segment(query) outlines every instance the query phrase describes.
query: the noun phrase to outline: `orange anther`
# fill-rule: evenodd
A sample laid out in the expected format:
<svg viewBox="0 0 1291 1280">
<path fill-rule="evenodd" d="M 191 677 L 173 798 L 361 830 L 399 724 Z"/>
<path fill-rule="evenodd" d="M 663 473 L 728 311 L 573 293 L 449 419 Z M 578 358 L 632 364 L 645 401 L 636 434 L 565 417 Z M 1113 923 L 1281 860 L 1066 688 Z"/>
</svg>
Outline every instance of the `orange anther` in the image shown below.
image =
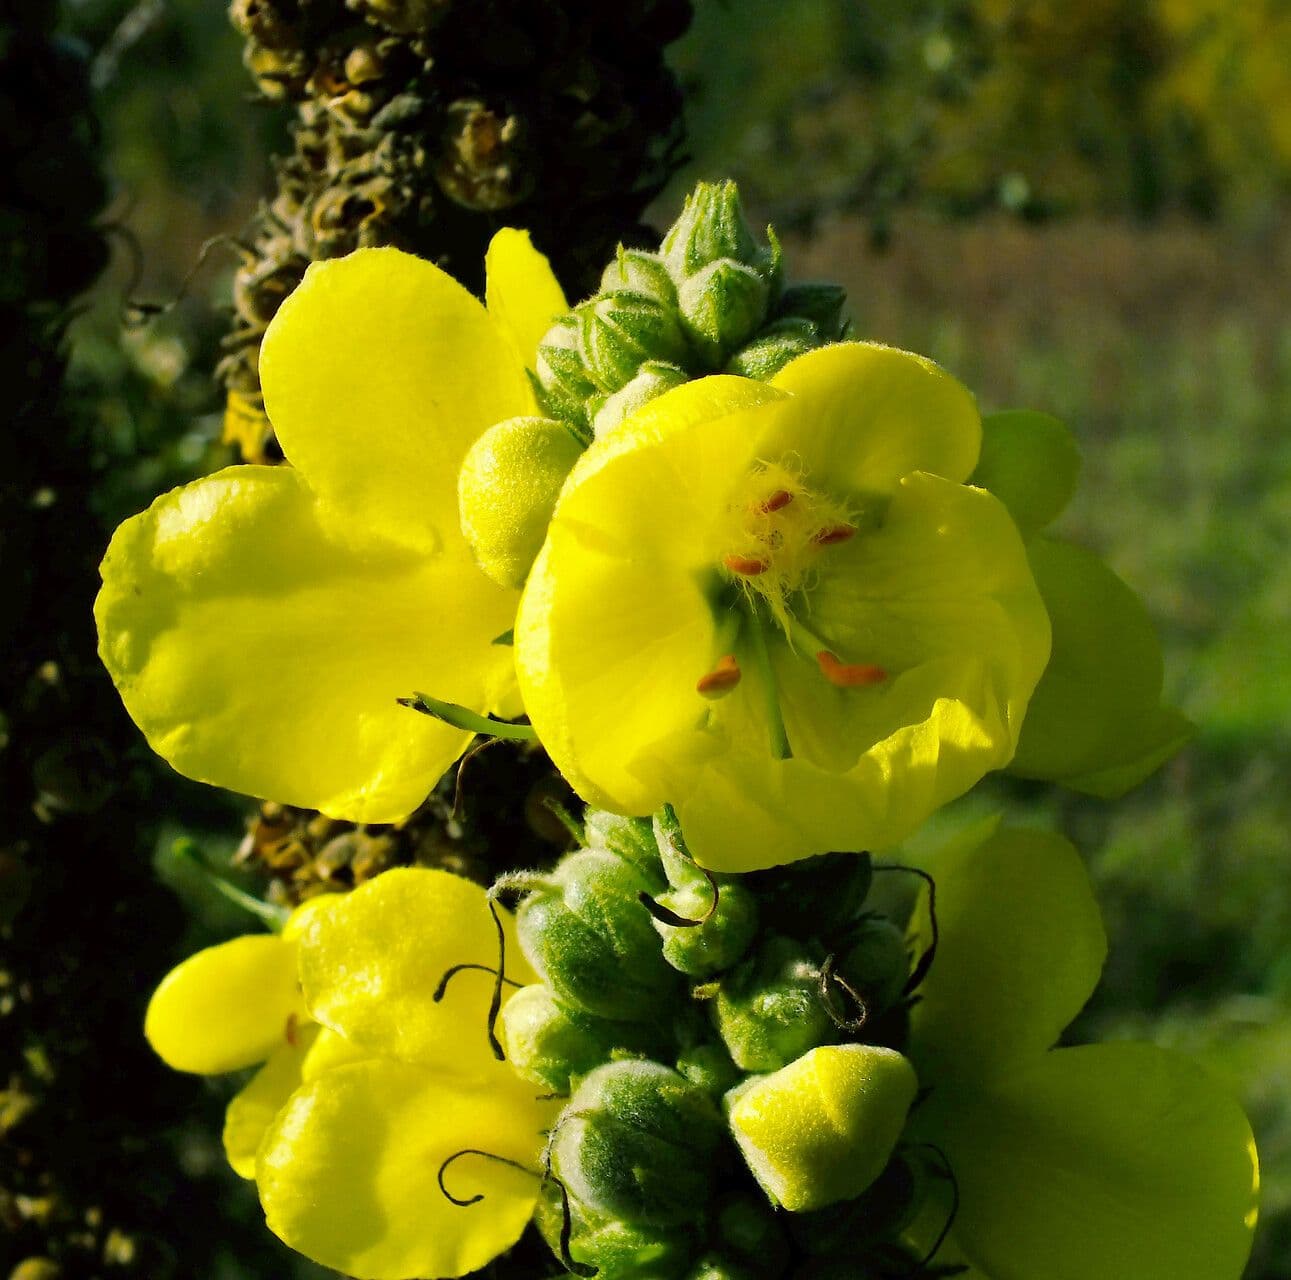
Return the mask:
<svg viewBox="0 0 1291 1280">
<path fill-rule="evenodd" d="M 845 664 L 833 653 L 827 650 L 821 650 L 815 655 L 822 674 L 834 685 L 844 688 L 858 687 L 880 683 L 887 679 L 887 672 L 879 666 L 870 664 Z"/>
<path fill-rule="evenodd" d="M 814 535 L 813 541 L 819 545 L 830 545 L 849 540 L 857 531 L 855 526 L 844 523 L 831 526 L 827 526 Z"/>
<path fill-rule="evenodd" d="M 724 557 L 723 562 L 724 566 L 732 572 L 744 576 L 757 576 L 767 571 L 770 566 L 770 562 L 764 559 L 731 554 Z"/>
<path fill-rule="evenodd" d="M 733 654 L 727 654 L 718 661 L 713 670 L 701 677 L 696 686 L 698 692 L 707 699 L 717 699 L 727 694 L 740 683 L 742 672 Z"/>
<path fill-rule="evenodd" d="M 285 1038 L 288 1045 L 294 1048 L 298 1046 L 298 1018 L 297 1014 L 293 1012 L 287 1016 L 285 1031 Z"/>
<path fill-rule="evenodd" d="M 768 514 L 778 511 L 789 505 L 793 500 L 793 495 L 789 490 L 779 489 L 772 493 L 758 505 L 760 511 Z"/>
</svg>

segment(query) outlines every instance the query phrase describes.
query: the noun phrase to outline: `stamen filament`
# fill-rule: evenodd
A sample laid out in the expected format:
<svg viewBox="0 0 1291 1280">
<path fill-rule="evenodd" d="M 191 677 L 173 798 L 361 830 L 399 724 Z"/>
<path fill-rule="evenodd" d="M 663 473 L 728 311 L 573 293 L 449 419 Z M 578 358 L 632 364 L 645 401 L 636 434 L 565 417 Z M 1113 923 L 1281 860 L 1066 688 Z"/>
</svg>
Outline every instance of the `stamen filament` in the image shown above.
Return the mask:
<svg viewBox="0 0 1291 1280">
<path fill-rule="evenodd" d="M 757 614 L 749 617 L 750 652 L 763 694 L 763 703 L 768 725 L 772 755 L 779 760 L 793 757 L 780 705 L 778 683 L 772 666 L 762 619 Z"/>
</svg>

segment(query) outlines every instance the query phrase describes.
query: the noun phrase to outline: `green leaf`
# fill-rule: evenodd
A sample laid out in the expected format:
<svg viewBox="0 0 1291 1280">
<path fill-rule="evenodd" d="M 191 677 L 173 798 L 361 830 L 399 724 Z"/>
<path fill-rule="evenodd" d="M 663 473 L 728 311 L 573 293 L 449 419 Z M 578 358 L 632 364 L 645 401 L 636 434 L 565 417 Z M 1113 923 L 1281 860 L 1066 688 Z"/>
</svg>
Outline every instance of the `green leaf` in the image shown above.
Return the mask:
<svg viewBox="0 0 1291 1280">
<path fill-rule="evenodd" d="M 1055 519 L 1065 508 L 1075 492 L 1081 463 L 1078 447 L 1069 429 L 1059 420 L 1045 413 L 1017 410 L 994 413 L 983 418 L 981 453 L 970 483 L 988 489 L 1006 505 L 1025 538 L 1030 538 Z"/>
<path fill-rule="evenodd" d="M 1027 547 L 1032 570 L 1051 619 L 1053 634 L 1051 659 L 1029 705 L 1010 772 L 1023 777 L 1061 782 L 1079 790 L 1106 797 L 1117 796 L 1144 779 L 1187 740 L 1191 727 L 1181 715 L 1160 706 L 1164 662 L 1154 626 L 1135 593 L 1095 555 L 1068 543 L 1038 538 Z"/>
</svg>

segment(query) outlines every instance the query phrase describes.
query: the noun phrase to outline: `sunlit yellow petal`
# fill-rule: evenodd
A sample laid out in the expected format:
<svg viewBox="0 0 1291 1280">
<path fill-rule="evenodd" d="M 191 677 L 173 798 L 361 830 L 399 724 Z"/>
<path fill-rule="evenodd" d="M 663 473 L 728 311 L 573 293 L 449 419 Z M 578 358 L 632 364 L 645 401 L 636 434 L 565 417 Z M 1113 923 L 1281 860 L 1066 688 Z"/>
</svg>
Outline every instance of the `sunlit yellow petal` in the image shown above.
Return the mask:
<svg viewBox="0 0 1291 1280">
<path fill-rule="evenodd" d="M 461 964 L 496 970 L 499 958 L 498 942 L 483 887 L 446 872 L 429 869 L 395 869 L 348 893 L 338 908 L 316 916 L 300 941 L 300 973 L 310 1010 L 320 1022 L 338 1032 L 358 1048 L 437 1067 L 460 1076 L 482 1075 L 495 1082 L 514 1075 L 494 1058 L 487 1036 L 487 1015 L 493 980 L 491 973 L 469 968 L 452 979 L 441 1002 L 433 998 L 448 969 Z M 521 983 L 535 980 L 516 944 L 508 919 L 507 976 Z"/>
<path fill-rule="evenodd" d="M 547 544 L 532 568 L 517 623 L 516 638 L 524 706 L 551 757 L 585 800 L 621 812 L 648 814 L 675 797 L 672 779 L 706 748 L 700 729 L 705 707 L 694 686 L 717 658 L 714 614 L 694 574 L 665 562 L 637 561 L 612 555 L 580 541 L 581 527 L 562 524 L 549 531 Z M 632 691 L 648 687 L 650 696 L 638 699 Z"/>
<path fill-rule="evenodd" d="M 117 529 L 102 566 L 104 585 L 96 605 L 102 656 L 128 709 L 154 749 L 188 777 L 369 823 L 396 820 L 413 811 L 471 736 L 399 706 L 395 700 L 420 689 L 481 711 L 512 660 L 510 650 L 489 642 L 512 624 L 516 595 L 489 582 L 464 556 L 427 558 L 389 543 L 352 541 L 325 517 L 297 470 L 239 466 L 174 491 Z"/>
<path fill-rule="evenodd" d="M 945 850 L 928 865 L 936 885 L 935 909 L 940 938 L 936 956 L 911 1014 L 912 1053 L 922 1080 L 994 1078 L 1051 1047 L 1087 1001 L 1099 980 L 1107 944 L 1093 890 L 1077 850 L 1063 837 L 1044 831 L 1006 828 L 993 831 L 983 842 L 963 841 Z M 932 942 L 926 893 L 913 927 L 921 950 Z"/>
<path fill-rule="evenodd" d="M 956 380 L 927 358 L 873 343 L 840 343 L 815 350 L 789 363 L 771 383 L 791 396 L 777 411 L 775 428 L 761 440 L 762 457 L 797 455 L 810 484 L 839 493 L 890 493 L 900 478 L 914 471 L 927 471 L 958 483 L 966 480 L 976 464 L 981 441 L 980 419 L 972 395 Z"/>
<path fill-rule="evenodd" d="M 222 1139 L 226 1157 L 238 1176 L 249 1179 L 255 1176 L 256 1155 L 266 1130 L 302 1081 L 302 1064 L 320 1029 L 315 1024 L 299 1027 L 291 1040 L 281 1044 L 274 1050 L 265 1064 L 233 1098 L 226 1109 Z"/>
<path fill-rule="evenodd" d="M 297 979 L 295 948 L 274 934 L 244 936 L 197 952 L 168 973 L 150 999 L 145 1020 L 145 1034 L 157 1054 L 173 1069 L 206 1074 L 236 1070 L 264 1061 L 274 1049 L 293 1036 L 298 1022 L 309 1017 L 301 998 Z"/>
<path fill-rule="evenodd" d="M 533 246 L 529 232 L 512 228 L 503 228 L 494 235 L 486 254 L 486 302 L 489 315 L 509 338 L 524 367 L 535 368 L 538 343 L 556 319 L 568 310 L 568 303 L 546 257 Z"/>
<path fill-rule="evenodd" d="M 313 264 L 274 318 L 261 345 L 260 370 L 267 411 L 288 459 L 306 475 L 312 488 L 358 524 L 423 549 L 458 540 L 456 482 L 461 460 L 472 441 L 493 422 L 535 411 L 528 379 L 509 340 L 476 299 L 437 266 L 394 249 L 362 249 L 347 257 Z"/>
<path fill-rule="evenodd" d="M 1238 1280 L 1247 1257 L 1256 1215 L 1259 1170 L 1250 1128 L 1241 1110 L 1207 1074 L 1182 1057 L 1147 1045 L 1111 1044 L 1054 1051 L 1005 1074 L 980 1094 L 964 1088 L 935 1093 L 914 1117 L 920 1136 L 943 1149 L 959 1183 L 961 1203 L 954 1227 L 955 1244 L 993 1280 Z"/>
<path fill-rule="evenodd" d="M 261 1145 L 256 1177 L 268 1224 L 286 1243 L 317 1262 L 363 1280 L 457 1277 L 482 1266 L 518 1240 L 534 1209 L 539 1186 L 541 1130 L 551 1123 L 555 1106 L 534 1100 L 533 1092 L 474 1089 L 425 1068 L 381 1059 L 331 1069 L 297 1091 L 275 1120 Z M 530 1173 L 478 1155 L 463 1155 L 445 1169 L 445 1161 L 471 1148 L 522 1164 Z M 442 1168 L 446 1188 L 459 1199 L 482 1196 L 479 1202 L 463 1208 L 447 1200 L 437 1181 Z"/>
</svg>

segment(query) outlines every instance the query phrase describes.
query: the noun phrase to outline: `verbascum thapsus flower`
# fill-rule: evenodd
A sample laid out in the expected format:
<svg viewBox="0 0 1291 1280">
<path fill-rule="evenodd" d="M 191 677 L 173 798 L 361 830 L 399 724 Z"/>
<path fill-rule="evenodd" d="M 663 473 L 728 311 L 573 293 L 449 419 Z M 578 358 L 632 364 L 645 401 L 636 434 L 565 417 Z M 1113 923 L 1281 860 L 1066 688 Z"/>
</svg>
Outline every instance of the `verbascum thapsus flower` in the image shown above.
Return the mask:
<svg viewBox="0 0 1291 1280">
<path fill-rule="evenodd" d="M 645 814 L 672 803 L 698 861 L 723 870 L 749 870 L 837 848 L 885 847 L 905 837 L 934 810 L 1013 758 L 1027 704 L 1049 657 L 1050 627 L 1015 524 L 996 497 L 966 483 L 978 462 L 982 425 L 969 391 L 929 360 L 875 344 L 839 343 L 799 357 L 766 384 L 725 376 L 704 378 L 658 397 L 593 443 L 569 476 L 525 590 L 516 629 L 516 658 L 526 710 L 555 763 L 585 799 L 622 813 Z"/>
<path fill-rule="evenodd" d="M 517 713 L 511 648 L 491 643 L 512 626 L 518 595 L 481 572 L 459 529 L 457 487 L 463 456 L 483 431 L 501 420 L 537 412 L 529 378 L 539 339 L 566 302 L 545 261 L 520 231 L 500 231 L 488 254 L 487 309 L 438 267 L 394 250 L 371 250 L 311 266 L 304 281 L 279 310 L 264 339 L 261 368 L 267 410 L 291 467 L 235 466 L 173 491 L 118 528 L 102 564 L 104 584 L 96 605 L 101 654 L 129 711 L 155 750 L 181 772 L 205 782 L 359 821 L 388 822 L 410 814 L 469 740 L 471 733 L 399 707 L 395 700 L 430 682 L 438 695 L 479 712 Z"/>
<path fill-rule="evenodd" d="M 313 899 L 294 913 L 282 935 L 252 935 L 199 952 L 167 975 L 150 1004 L 146 1030 L 156 1050 L 172 1067 L 211 1074 L 266 1062 L 228 1106 L 224 1138 L 227 1156 L 237 1172 L 256 1181 L 268 1224 L 288 1245 L 319 1262 L 365 1280 L 457 1276 L 478 1269 L 516 1242 L 538 1203 L 541 1149 L 557 1108 L 490 1051 L 484 1031 L 492 979 L 476 970 L 497 965 L 497 939 L 482 887 L 436 870 L 395 869 L 348 894 Z M 515 946 L 508 948 L 508 979 L 514 984 L 535 979 Z M 456 965 L 467 965 L 436 999 L 439 982 Z M 513 933 L 509 917 L 499 915 L 504 935 Z"/>
</svg>

